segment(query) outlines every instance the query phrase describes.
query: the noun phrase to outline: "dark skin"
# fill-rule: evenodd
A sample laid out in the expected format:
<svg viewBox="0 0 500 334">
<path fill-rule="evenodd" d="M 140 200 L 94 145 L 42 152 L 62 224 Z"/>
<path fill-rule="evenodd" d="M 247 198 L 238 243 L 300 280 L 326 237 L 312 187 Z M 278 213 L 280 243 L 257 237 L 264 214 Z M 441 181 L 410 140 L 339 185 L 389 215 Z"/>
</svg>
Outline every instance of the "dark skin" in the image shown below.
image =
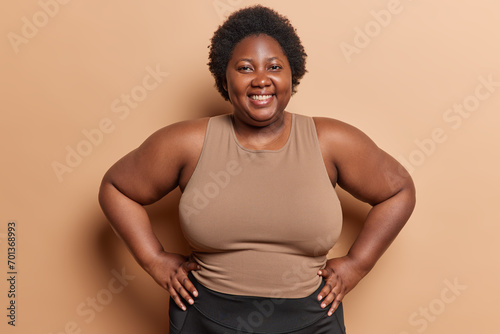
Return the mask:
<svg viewBox="0 0 500 334">
<path fill-rule="evenodd" d="M 201 269 L 198 265 L 185 256 L 166 252 L 154 234 L 144 206 L 156 202 L 178 186 L 183 191 L 193 173 L 202 149 L 208 118 L 171 124 L 150 136 L 141 146 L 118 161 L 104 176 L 99 193 L 100 204 L 115 231 L 123 240 L 140 265 L 154 278 L 157 283 L 166 289 L 179 307 L 185 309 L 184 301 L 193 304 L 198 293 L 186 275 L 189 271 Z M 398 162 L 378 147 L 363 133 L 354 127 L 333 119 L 314 117 L 323 159 L 332 185 L 339 185 L 357 198 L 372 205 L 362 229 L 346 256 L 327 260 L 325 268 L 318 270 L 318 274 L 325 280 L 325 286 L 317 296 L 323 308 L 329 307 L 328 315 L 332 314 L 343 299 L 373 267 L 406 223 L 415 205 L 415 190 L 411 178 Z M 277 41 L 266 35 L 245 37 L 233 50 L 233 55 L 227 66 L 225 87 L 229 94 L 233 109 L 233 119 L 236 134 L 240 143 L 250 149 L 278 150 L 285 144 L 291 130 L 291 115 L 284 110 L 291 96 L 291 71 L 287 59 Z"/>
</svg>

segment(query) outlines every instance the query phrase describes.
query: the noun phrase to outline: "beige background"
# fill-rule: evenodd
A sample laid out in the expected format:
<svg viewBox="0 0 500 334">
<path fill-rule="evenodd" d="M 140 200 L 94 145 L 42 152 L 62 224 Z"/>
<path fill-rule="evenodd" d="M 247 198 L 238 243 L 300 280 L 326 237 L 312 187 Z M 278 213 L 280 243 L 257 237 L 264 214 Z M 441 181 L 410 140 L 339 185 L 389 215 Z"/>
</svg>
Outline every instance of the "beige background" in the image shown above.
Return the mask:
<svg viewBox="0 0 500 334">
<path fill-rule="evenodd" d="M 1 333 L 26 333 L 159 334 L 168 332 L 168 295 L 141 270 L 109 227 L 97 203 L 97 192 L 101 177 L 111 164 L 134 148 L 158 128 L 177 121 L 230 111 L 230 106 L 218 96 L 206 65 L 209 39 L 228 11 L 257 2 L 244 0 L 170 1 L 85 1 L 27 0 L 1 3 L 1 114 L 0 124 L 1 158 L 0 195 Z M 500 60 L 500 3 L 492 0 L 269 1 L 261 1 L 291 18 L 308 52 L 308 72 L 287 109 L 292 112 L 337 118 L 357 126 L 410 169 L 418 190 L 418 206 L 404 230 L 370 275 L 344 300 L 348 334 L 375 333 L 393 334 L 498 333 L 499 253 L 499 154 Z M 149 208 L 152 221 L 167 251 L 188 252 L 177 227 L 177 201 L 180 194 L 176 191 Z M 7 326 L 7 223 L 13 219 L 17 224 L 17 327 Z M 342 239 L 331 254 L 344 254 L 369 208 L 341 192 L 346 219 Z M 113 270 L 128 275 L 125 287 L 113 279 Z M 132 93 L 138 103 L 131 108 L 119 99 Z M 147 73 L 156 69 L 161 72 L 156 81 Z M 69 156 L 69 150 L 79 150 L 84 157 Z M 462 115 L 453 110 L 461 104 L 465 104 Z M 86 139 L 85 132 L 93 134 L 93 143 Z"/>
</svg>

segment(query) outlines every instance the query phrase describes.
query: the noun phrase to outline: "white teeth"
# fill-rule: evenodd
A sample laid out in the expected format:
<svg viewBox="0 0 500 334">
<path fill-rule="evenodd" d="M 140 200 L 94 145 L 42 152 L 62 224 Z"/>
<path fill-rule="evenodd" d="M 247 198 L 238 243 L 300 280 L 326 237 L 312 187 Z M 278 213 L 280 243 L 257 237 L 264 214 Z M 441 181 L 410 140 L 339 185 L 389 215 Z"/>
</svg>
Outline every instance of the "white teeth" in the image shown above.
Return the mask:
<svg viewBox="0 0 500 334">
<path fill-rule="evenodd" d="M 254 100 L 265 100 L 270 98 L 274 95 L 251 95 L 250 98 Z"/>
</svg>

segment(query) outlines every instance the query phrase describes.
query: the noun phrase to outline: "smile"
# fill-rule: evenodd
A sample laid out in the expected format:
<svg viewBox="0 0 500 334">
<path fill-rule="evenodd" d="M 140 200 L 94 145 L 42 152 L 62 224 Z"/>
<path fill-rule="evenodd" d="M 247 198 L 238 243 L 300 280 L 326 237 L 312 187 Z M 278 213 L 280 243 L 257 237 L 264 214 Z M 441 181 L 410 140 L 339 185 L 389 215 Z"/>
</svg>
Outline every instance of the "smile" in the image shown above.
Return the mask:
<svg viewBox="0 0 500 334">
<path fill-rule="evenodd" d="M 254 100 L 258 100 L 260 101 L 269 99 L 274 95 L 250 95 L 250 99 Z"/>
</svg>

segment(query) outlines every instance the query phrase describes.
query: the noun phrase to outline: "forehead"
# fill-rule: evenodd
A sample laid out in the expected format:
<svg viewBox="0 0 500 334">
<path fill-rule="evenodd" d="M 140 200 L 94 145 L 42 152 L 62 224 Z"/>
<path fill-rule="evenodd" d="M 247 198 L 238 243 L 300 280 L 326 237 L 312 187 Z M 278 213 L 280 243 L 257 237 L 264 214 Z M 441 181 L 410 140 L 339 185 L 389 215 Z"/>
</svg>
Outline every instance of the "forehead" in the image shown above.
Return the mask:
<svg viewBox="0 0 500 334">
<path fill-rule="evenodd" d="M 230 61 L 237 61 L 242 58 L 254 59 L 255 58 L 271 58 L 276 57 L 284 61 L 287 61 L 287 58 L 282 49 L 281 46 L 277 40 L 270 36 L 265 34 L 261 34 L 257 35 L 251 35 L 244 38 L 239 42 L 238 42 L 233 50 L 232 56 Z"/>
</svg>

